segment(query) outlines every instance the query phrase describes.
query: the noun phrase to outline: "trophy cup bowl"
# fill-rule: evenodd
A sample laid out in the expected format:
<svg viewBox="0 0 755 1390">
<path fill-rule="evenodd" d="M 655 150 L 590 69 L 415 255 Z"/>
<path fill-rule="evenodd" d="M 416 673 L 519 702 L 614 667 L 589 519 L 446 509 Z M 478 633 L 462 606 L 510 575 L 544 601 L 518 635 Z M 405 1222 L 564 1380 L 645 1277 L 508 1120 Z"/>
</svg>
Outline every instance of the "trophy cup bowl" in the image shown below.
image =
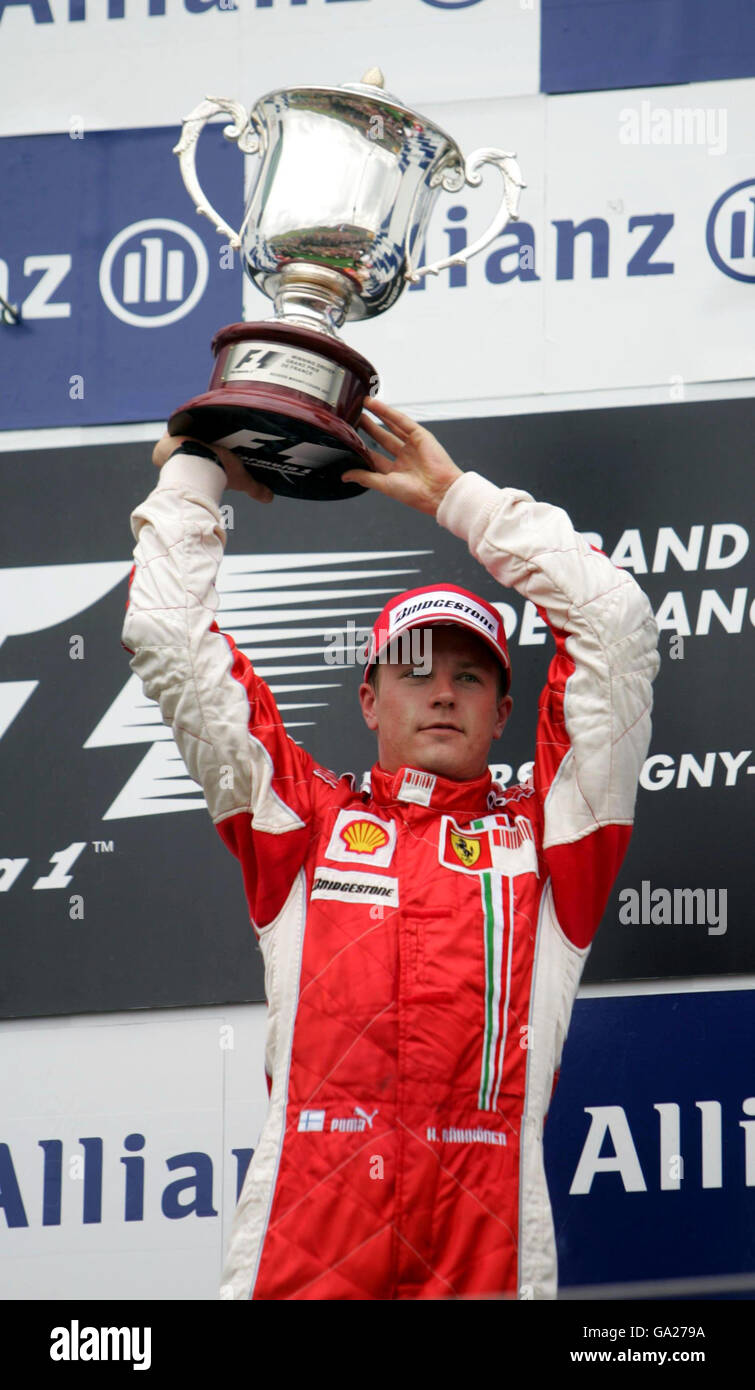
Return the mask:
<svg viewBox="0 0 755 1390">
<path fill-rule="evenodd" d="M 208 97 L 186 118 L 176 150 L 185 184 L 199 213 L 207 215 L 241 258 L 245 273 L 275 305 L 273 319 L 234 324 L 221 329 L 212 341 L 215 363 L 208 391 L 186 402 L 169 419 L 168 430 L 232 448 L 253 476 L 281 495 L 329 501 L 362 493 L 364 487 L 340 481 L 347 468 L 371 468 L 369 453 L 356 429 L 366 395 L 377 393 L 378 376 L 372 364 L 337 336 L 343 323 L 374 317 L 392 307 L 407 283 L 467 260 L 490 243 L 516 215 L 522 182 L 514 154 L 491 148 L 480 149 L 466 159 L 447 133 L 385 92 L 381 72 L 373 68 L 360 83 L 273 91 L 260 99 L 250 113 L 237 101 Z M 503 175 L 504 195 L 495 218 L 479 239 L 459 253 L 428 266 L 417 266 L 431 212 L 441 188 L 452 193 L 481 183 L 480 167 L 494 163 Z M 195 164 L 196 144 L 204 124 L 221 113 L 233 118 L 223 133 L 245 153 L 259 155 L 260 164 L 239 231 L 235 232 L 206 200 L 198 181 Z"/>
</svg>

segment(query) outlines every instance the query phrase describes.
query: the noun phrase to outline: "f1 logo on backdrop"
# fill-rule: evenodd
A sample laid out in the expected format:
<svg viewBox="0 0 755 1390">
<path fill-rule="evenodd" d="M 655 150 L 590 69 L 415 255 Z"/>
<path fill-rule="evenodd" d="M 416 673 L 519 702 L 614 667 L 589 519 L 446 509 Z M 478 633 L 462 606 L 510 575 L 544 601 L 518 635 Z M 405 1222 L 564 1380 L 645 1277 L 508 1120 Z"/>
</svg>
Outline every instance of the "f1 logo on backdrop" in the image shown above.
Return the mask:
<svg viewBox="0 0 755 1390">
<path fill-rule="evenodd" d="M 100 291 L 107 308 L 118 318 L 134 327 L 157 328 L 174 322 L 188 314 L 200 300 L 206 288 L 209 275 L 209 258 L 204 244 L 197 233 L 173 219 L 150 218 L 133 223 L 123 229 L 111 240 L 102 257 L 99 274 Z"/>
<path fill-rule="evenodd" d="M 709 254 L 717 268 L 730 277 L 737 280 L 751 283 L 755 282 L 755 177 L 740 183 L 725 191 L 715 203 L 709 216 L 706 231 L 706 241 Z"/>
</svg>

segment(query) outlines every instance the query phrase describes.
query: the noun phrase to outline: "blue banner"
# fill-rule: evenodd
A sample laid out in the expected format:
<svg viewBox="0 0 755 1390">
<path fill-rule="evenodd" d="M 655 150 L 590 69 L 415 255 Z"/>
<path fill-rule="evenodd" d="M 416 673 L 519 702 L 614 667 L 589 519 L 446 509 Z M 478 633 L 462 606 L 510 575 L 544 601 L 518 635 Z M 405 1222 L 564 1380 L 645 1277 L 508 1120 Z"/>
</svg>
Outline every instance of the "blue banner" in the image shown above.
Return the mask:
<svg viewBox="0 0 755 1390">
<path fill-rule="evenodd" d="M 597 0 L 541 0 L 541 90 L 549 94 L 678 84 L 755 76 L 755 8 L 750 0 L 717 0 L 713 5 L 701 0 Z"/>
<path fill-rule="evenodd" d="M 561 1077 L 545 1127 L 546 1168 L 554 1211 L 561 1286 L 745 1273 L 755 1270 L 755 1022 L 751 990 L 578 999 L 564 1053 Z"/>
<path fill-rule="evenodd" d="M 207 218 L 198 216 L 181 180 L 177 158 L 172 152 L 179 130 L 168 128 L 0 139 L 0 178 L 5 206 L 0 237 L 0 295 L 20 309 L 20 323 L 0 326 L 0 367 L 4 388 L 0 402 L 0 430 L 163 419 L 185 400 L 207 389 L 212 363 L 210 340 L 220 326 L 241 319 L 242 275 L 238 254 L 232 254 Z M 232 225 L 243 218 L 243 160 L 217 126 L 204 132 L 198 168 L 207 196 Z M 268 317 L 266 301 L 260 296 L 260 317 Z"/>
</svg>

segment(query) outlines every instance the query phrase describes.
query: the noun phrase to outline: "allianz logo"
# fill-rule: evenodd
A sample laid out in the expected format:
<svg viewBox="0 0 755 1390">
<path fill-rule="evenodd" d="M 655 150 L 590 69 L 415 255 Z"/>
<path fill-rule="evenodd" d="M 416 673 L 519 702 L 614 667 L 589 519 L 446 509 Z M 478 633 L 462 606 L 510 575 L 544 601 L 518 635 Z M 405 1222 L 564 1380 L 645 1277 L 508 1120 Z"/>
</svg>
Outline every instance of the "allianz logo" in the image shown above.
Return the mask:
<svg viewBox="0 0 755 1390">
<path fill-rule="evenodd" d="M 578 222 L 568 217 L 552 219 L 537 245 L 536 228 L 522 218 L 508 225 L 495 248 L 478 264 L 453 266 L 438 279 L 442 289 L 466 288 L 470 278 L 483 274 L 488 284 L 542 280 L 537 265 L 544 259 L 543 237 L 548 239 L 548 264 L 554 264 L 556 281 L 591 280 L 618 275 L 641 277 L 674 274 L 676 250 L 689 241 L 689 229 L 682 226 L 672 211 L 628 215 L 625 230 L 619 233 L 616 215 L 623 207 L 615 209 L 613 218 L 587 217 Z M 171 219 L 147 219 L 124 228 L 105 249 L 100 274 L 100 290 L 109 309 L 126 323 L 157 328 L 189 313 L 203 293 L 208 279 L 208 253 L 197 232 Z M 728 277 L 745 283 L 755 283 L 755 177 L 725 189 L 715 201 L 699 234 L 715 267 Z M 440 237 L 443 255 L 455 255 L 468 247 L 468 208 L 459 202 L 447 210 L 447 225 L 432 232 L 434 243 Z M 427 277 L 408 288 L 411 293 L 433 292 Z M 622 250 L 618 259 L 617 244 L 620 234 Z"/>
<path fill-rule="evenodd" d="M 213 1156 L 198 1148 L 161 1157 L 148 1153 L 146 1135 L 136 1132 L 124 1136 L 121 1154 L 116 1143 L 93 1134 L 77 1139 L 76 1146 L 59 1138 L 40 1138 L 36 1148 L 42 1151 L 42 1162 L 26 1137 L 19 1138 L 15 1158 L 10 1143 L 0 1141 L 0 1228 L 20 1228 L 143 1222 L 161 1216 L 169 1220 L 217 1217 Z M 584 1106 L 589 1125 L 569 1188 L 569 1196 L 627 1192 L 668 1191 L 755 1187 L 755 1095 L 741 1101 L 741 1115 L 713 1099 L 694 1102 L 694 1111 L 670 1101 L 653 1104 L 654 1117 L 644 1115 L 633 1135 L 626 1109 L 622 1105 Z M 332 1116 L 329 1128 L 353 1133 L 371 1129 L 378 1111 L 355 1106 L 353 1116 Z M 254 1148 L 232 1148 L 236 1169 L 235 1199 L 230 1192 L 225 1200 L 238 1202 Z M 326 1110 L 300 1110 L 298 1130 L 325 1131 Z M 644 1169 L 636 1143 L 642 1150 Z M 570 1128 L 577 1117 L 568 1117 Z"/>
<path fill-rule="evenodd" d="M 145 0 L 107 0 L 104 17 L 100 15 L 101 1 L 67 0 L 65 7 L 62 0 L 0 0 L 0 21 L 7 6 L 20 7 L 26 11 L 29 22 L 37 26 L 66 21 L 83 25 L 90 18 L 125 21 L 133 17 L 140 25 L 145 19 L 163 18 L 169 13 L 173 17 L 182 10 L 191 17 L 228 12 L 235 13 L 239 10 L 239 0 L 149 0 L 145 6 Z M 321 0 L 245 0 L 245 8 L 266 12 L 273 10 L 288 12 L 291 5 L 319 7 Z M 487 3 L 487 0 L 418 0 L 433 9 L 452 10 L 465 9 Z M 325 3 L 360 3 L 360 0 L 325 0 Z M 528 2 L 523 8 L 532 8 Z"/>
<path fill-rule="evenodd" d="M 102 256 L 99 268 L 99 290 L 106 306 L 117 319 L 138 328 L 160 328 L 173 323 L 190 313 L 203 296 L 209 277 L 209 254 L 199 234 L 182 223 L 169 218 L 149 218 L 129 224 L 111 239 Z M 71 253 L 46 253 L 27 256 L 16 266 L 0 257 L 0 296 L 19 310 L 21 320 L 72 319 L 75 308 L 70 278 L 75 265 Z"/>
<path fill-rule="evenodd" d="M 25 1136 L 19 1137 L 15 1158 L 10 1144 L 0 1141 L 0 1229 L 28 1228 L 35 1223 L 45 1227 L 77 1224 L 113 1226 L 114 1221 L 140 1222 L 162 1216 L 169 1220 L 217 1217 L 213 1157 L 198 1148 L 164 1157 L 164 1173 L 158 1173 L 159 1158 L 152 1152 L 147 1173 L 147 1137 L 136 1131 L 124 1136 L 121 1156 L 113 1140 L 94 1135 L 78 1138 L 77 1147 L 59 1138 L 39 1139 L 37 1147 L 42 1150 L 43 1164 Z M 239 1198 L 254 1148 L 233 1148 L 230 1153 L 236 1162 L 236 1202 Z"/>
<path fill-rule="evenodd" d="M 195 231 L 172 219 L 142 219 L 122 229 L 109 243 L 101 259 L 99 275 L 100 292 L 107 307 L 120 320 L 134 326 L 152 328 L 165 326 L 187 315 L 202 297 L 209 278 L 209 256 L 202 239 Z"/>
<path fill-rule="evenodd" d="M 431 286 L 427 277 L 409 287 L 409 293 L 440 293 L 469 286 L 469 277 L 483 276 L 489 284 L 540 282 L 547 248 L 548 263 L 555 266 L 555 281 L 585 281 L 619 276 L 642 277 L 675 274 L 678 247 L 689 248 L 690 228 L 677 222 L 675 212 L 628 215 L 625 229 L 617 223 L 625 205 L 611 204 L 614 216 L 611 222 L 602 217 L 553 219 L 542 235 L 524 218 L 508 225 L 494 250 L 471 265 L 453 265 Z M 130 223 L 111 240 L 102 257 L 99 273 L 100 293 L 109 311 L 121 321 L 138 328 L 161 328 L 188 315 L 203 296 L 209 277 L 209 254 L 198 232 L 173 219 L 159 218 Z M 724 190 L 712 206 L 699 233 L 715 268 L 740 283 L 755 283 L 755 178 L 749 178 Z M 72 307 L 67 282 L 74 262 L 70 253 L 28 255 L 17 269 L 0 257 L 0 296 L 20 309 L 21 320 L 72 317 Z M 447 210 L 448 225 L 433 230 L 433 248 L 440 237 L 444 254 L 455 255 L 468 246 L 467 207 L 457 203 Z M 37 277 L 30 287 L 21 277 Z M 418 264 L 427 263 L 424 252 Z"/>
<path fill-rule="evenodd" d="M 744 1167 L 744 1187 L 755 1187 L 755 1095 L 742 1100 L 741 1107 L 744 1117 L 733 1123 L 728 1115 L 725 1127 L 722 1103 L 712 1099 L 693 1102 L 698 1115 L 686 1113 L 684 1117 L 685 1145 L 691 1171 L 685 1171 L 685 1156 L 682 1149 L 682 1107 L 673 1101 L 653 1104 L 658 1119 L 643 1126 L 642 1152 L 648 1154 L 648 1140 L 655 1129 L 657 1148 L 651 1162 L 643 1168 L 625 1108 L 620 1105 L 584 1106 L 584 1113 L 591 1119 L 569 1190 L 569 1196 L 585 1196 L 593 1192 L 646 1192 L 650 1188 L 677 1192 L 684 1184 L 705 1189 L 722 1189 L 726 1175 L 729 1186 L 740 1185 Z M 737 1129 L 742 1130 L 741 1145 L 737 1142 Z"/>
<path fill-rule="evenodd" d="M 581 281 L 622 277 L 643 277 L 675 274 L 677 253 L 688 253 L 691 236 L 698 235 L 715 267 L 726 276 L 745 283 L 755 283 L 755 178 L 749 178 L 724 190 L 710 208 L 704 223 L 699 220 L 697 233 L 672 211 L 629 214 L 621 201 L 609 203 L 612 213 L 611 221 L 601 216 L 586 216 L 578 222 L 568 217 L 554 218 L 540 230 L 523 218 L 507 225 L 494 250 L 470 264 L 451 266 L 438 280 L 453 289 L 465 287 L 482 273 L 490 284 L 541 281 L 543 264 L 555 265 L 555 281 Z M 455 255 L 468 247 L 467 206 L 458 202 L 447 210 L 448 225 L 433 232 L 433 238 L 444 237 L 443 255 Z M 411 293 L 433 292 L 427 277 L 409 287 Z"/>
</svg>

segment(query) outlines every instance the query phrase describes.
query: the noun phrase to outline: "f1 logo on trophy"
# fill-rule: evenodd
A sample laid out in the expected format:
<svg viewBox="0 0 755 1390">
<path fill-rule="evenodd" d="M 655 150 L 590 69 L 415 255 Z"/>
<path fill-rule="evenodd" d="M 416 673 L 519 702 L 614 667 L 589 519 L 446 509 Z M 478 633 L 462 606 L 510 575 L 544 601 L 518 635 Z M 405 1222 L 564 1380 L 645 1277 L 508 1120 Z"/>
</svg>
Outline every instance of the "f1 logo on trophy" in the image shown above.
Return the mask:
<svg viewBox="0 0 755 1390">
<path fill-rule="evenodd" d="M 365 397 L 376 392 L 378 377 L 370 362 L 342 341 L 336 332 L 345 322 L 378 316 L 394 304 L 406 284 L 465 262 L 489 245 L 517 215 L 522 181 L 514 153 L 483 147 L 467 157 L 443 130 L 384 91 L 381 70 L 372 68 L 360 82 L 336 87 L 305 87 L 274 91 L 261 98 L 249 114 L 238 101 L 206 98 L 186 119 L 176 148 L 185 185 L 197 207 L 241 254 L 245 272 L 276 305 L 272 320 L 224 326 L 212 341 L 215 363 L 208 392 L 190 400 L 171 416 L 167 429 L 234 450 L 254 477 L 281 495 L 329 501 L 353 496 L 366 490 L 340 477 L 348 468 L 372 466 L 356 427 Z M 481 166 L 495 164 L 503 176 L 503 199 L 494 219 L 477 241 L 452 256 L 418 268 L 429 217 L 441 188 L 452 193 L 482 183 Z M 259 154 L 261 163 L 238 234 L 207 201 L 197 180 L 195 146 L 205 123 L 222 112 L 234 117 L 223 133 L 246 154 Z"/>
</svg>

